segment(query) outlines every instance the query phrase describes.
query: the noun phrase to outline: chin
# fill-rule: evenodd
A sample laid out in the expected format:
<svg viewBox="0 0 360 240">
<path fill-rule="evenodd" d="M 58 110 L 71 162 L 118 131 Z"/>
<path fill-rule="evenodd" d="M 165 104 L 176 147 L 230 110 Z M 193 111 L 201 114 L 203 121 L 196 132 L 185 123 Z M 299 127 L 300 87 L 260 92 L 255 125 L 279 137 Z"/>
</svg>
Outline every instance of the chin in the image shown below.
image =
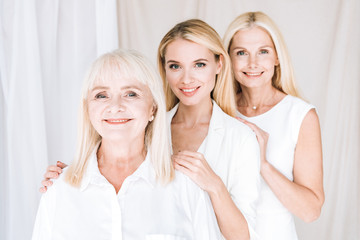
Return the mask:
<svg viewBox="0 0 360 240">
<path fill-rule="evenodd" d="M 115 142 L 124 141 L 128 141 L 129 139 L 129 135 L 130 137 L 129 133 L 125 134 L 126 133 L 114 133 L 114 131 L 109 133 L 102 135 L 103 142 L 104 140 L 107 141 Z"/>
<path fill-rule="evenodd" d="M 186 106 L 194 106 L 198 105 L 200 101 L 196 99 L 182 99 L 184 100 L 180 100 L 181 104 L 185 105 Z"/>
</svg>

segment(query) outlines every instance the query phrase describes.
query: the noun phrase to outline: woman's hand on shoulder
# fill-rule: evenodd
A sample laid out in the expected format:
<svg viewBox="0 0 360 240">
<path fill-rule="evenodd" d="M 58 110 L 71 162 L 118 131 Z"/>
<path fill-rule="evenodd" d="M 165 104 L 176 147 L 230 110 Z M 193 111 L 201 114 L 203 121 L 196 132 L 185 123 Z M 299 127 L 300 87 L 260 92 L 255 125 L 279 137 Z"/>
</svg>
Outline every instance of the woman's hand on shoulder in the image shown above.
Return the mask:
<svg viewBox="0 0 360 240">
<path fill-rule="evenodd" d="M 255 124 L 247 121 L 239 117 L 236 117 L 239 121 L 243 123 L 252 129 L 256 135 L 258 142 L 259 142 L 260 152 L 261 163 L 265 162 L 266 160 L 266 151 L 269 135 L 269 134 L 260 128 Z"/>
<path fill-rule="evenodd" d="M 172 160 L 174 161 L 175 169 L 178 170 L 189 177 L 193 181 L 201 188 L 207 192 L 210 193 L 218 191 L 218 188 L 223 185 L 221 180 L 219 176 L 213 171 L 208 163 L 202 154 L 198 152 L 187 151 L 181 151 L 176 154 L 172 155 Z"/>
<path fill-rule="evenodd" d="M 49 187 L 54 183 L 50 180 L 53 179 L 57 179 L 60 175 L 62 173 L 62 169 L 68 166 L 66 164 L 59 161 L 58 161 L 56 165 L 52 165 L 48 166 L 48 167 L 45 174 L 44 175 L 44 180 L 40 183 L 42 183 L 42 187 L 38 190 L 42 193 L 44 193 L 46 192 L 48 187 Z"/>
</svg>

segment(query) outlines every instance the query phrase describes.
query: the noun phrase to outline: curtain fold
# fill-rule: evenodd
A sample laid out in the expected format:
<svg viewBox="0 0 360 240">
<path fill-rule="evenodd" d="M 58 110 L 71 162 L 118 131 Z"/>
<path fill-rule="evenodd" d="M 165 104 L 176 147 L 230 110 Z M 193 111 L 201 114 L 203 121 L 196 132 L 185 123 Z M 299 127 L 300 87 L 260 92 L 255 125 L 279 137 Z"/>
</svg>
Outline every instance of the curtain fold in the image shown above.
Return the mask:
<svg viewBox="0 0 360 240">
<path fill-rule="evenodd" d="M 10 23 L 3 31 L 5 52 L 11 52 L 11 56 L 1 61 L 5 66 L 0 67 L 6 78 L 1 78 L 5 102 L 4 113 L 5 140 L 4 150 L 7 161 L 2 161 L 5 180 L 1 185 L 1 197 L 5 211 L 5 223 L 2 230 L 5 239 L 25 239 L 24 235 L 28 237 L 36 210 L 33 206 L 38 204 L 35 180 L 40 181 L 40 169 L 41 161 L 45 164 L 47 157 L 47 144 L 45 132 L 44 106 L 41 79 L 39 49 L 38 29 L 36 17 L 35 1 L 30 0 L 21 3 L 16 0 L 10 11 L 7 16 L 6 22 Z M 25 225 L 23 231 L 19 231 L 19 225 L 22 221 Z"/>
<path fill-rule="evenodd" d="M 51 1 L 43 0 L 14 0 L 1 2 L 0 72 L 1 121 L 0 174 L 1 215 L 0 238 L 12 240 L 30 239 L 39 200 L 41 195 L 38 191 L 43 174 L 47 166 L 59 160 L 70 163 L 74 152 L 76 135 L 77 112 L 83 76 L 90 63 L 100 54 L 118 47 L 116 13 L 116 0 L 99 1 L 90 0 L 55 0 Z"/>
<path fill-rule="evenodd" d="M 359 239 L 360 235 L 359 229 L 360 223 L 359 219 L 360 205 L 359 193 L 360 185 L 359 171 L 360 167 L 359 161 L 360 157 L 360 130 L 359 126 L 360 110 L 359 106 L 360 100 L 359 89 L 360 91 L 360 73 L 359 69 L 360 63 L 360 48 L 359 44 L 360 36 L 360 29 L 358 26 L 360 19 L 359 15 L 360 5 L 358 1 L 354 0 L 348 1 L 340 1 L 337 15 L 334 35 L 332 37 L 333 41 L 333 45 L 328 47 L 331 51 L 330 62 L 328 66 L 328 73 L 327 82 L 324 94 L 325 95 L 323 123 L 324 165 L 324 176 L 326 195 L 326 202 L 324 206 L 322 217 L 317 224 L 322 228 L 321 239 Z M 318 229 L 313 229 L 314 234 Z"/>
</svg>

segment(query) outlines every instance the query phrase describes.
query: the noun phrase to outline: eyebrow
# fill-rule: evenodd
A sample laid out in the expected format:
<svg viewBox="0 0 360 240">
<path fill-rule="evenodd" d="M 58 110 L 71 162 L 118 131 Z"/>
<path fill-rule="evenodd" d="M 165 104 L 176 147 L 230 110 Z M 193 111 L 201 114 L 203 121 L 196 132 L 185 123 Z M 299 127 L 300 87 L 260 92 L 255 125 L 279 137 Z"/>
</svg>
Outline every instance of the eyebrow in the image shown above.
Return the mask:
<svg viewBox="0 0 360 240">
<path fill-rule="evenodd" d="M 139 91 L 144 91 L 137 86 L 135 85 L 131 85 L 129 86 L 128 86 L 121 88 L 122 90 L 135 89 Z"/>
<path fill-rule="evenodd" d="M 135 89 L 139 91 L 141 91 L 143 90 L 138 87 L 139 86 L 133 85 L 128 85 L 130 86 L 126 86 L 121 88 L 122 90 Z M 90 91 L 92 92 L 98 90 L 106 90 L 110 89 L 110 88 L 106 86 L 103 86 L 99 85 L 101 86 L 97 86 L 91 89 Z"/>
<path fill-rule="evenodd" d="M 262 45 L 264 46 L 260 46 L 259 49 L 264 48 L 275 48 L 275 45 L 274 47 L 269 45 Z M 233 49 L 233 50 L 242 49 L 247 49 L 247 48 L 239 46 L 234 48 Z"/>
<path fill-rule="evenodd" d="M 200 58 L 195 60 L 192 62 L 197 62 L 204 61 L 208 62 L 209 60 L 208 59 Z M 169 60 L 166 62 L 167 64 L 172 63 L 180 63 L 177 61 L 173 60 Z"/>
<path fill-rule="evenodd" d="M 201 58 L 194 61 L 195 62 L 204 61 L 208 61 L 208 59 L 205 59 Z"/>
<path fill-rule="evenodd" d="M 177 61 L 173 60 L 169 60 L 166 62 L 167 64 L 172 63 L 180 63 Z"/>
<path fill-rule="evenodd" d="M 98 90 L 109 89 L 109 87 L 103 86 L 97 86 L 89 90 L 92 92 Z"/>
</svg>

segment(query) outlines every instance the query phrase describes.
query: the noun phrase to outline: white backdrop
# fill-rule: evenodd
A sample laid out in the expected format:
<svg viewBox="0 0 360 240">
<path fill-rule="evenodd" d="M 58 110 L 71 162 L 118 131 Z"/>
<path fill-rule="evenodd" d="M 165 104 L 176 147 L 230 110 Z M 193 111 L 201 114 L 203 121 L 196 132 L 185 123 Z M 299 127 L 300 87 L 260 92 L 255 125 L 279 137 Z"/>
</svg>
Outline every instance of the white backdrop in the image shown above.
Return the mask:
<svg viewBox="0 0 360 240">
<path fill-rule="evenodd" d="M 199 18 L 207 22 L 223 35 L 228 24 L 238 15 L 247 11 L 262 11 L 268 14 L 279 26 L 287 42 L 294 65 L 298 84 L 304 97 L 317 107 L 322 127 L 324 158 L 324 175 L 326 198 L 321 217 L 313 223 L 307 224 L 297 221 L 297 226 L 300 239 L 317 240 L 349 240 L 360 239 L 360 162 L 360 118 L 360 69 L 360 2 L 356 0 L 228 0 L 224 1 L 206 0 L 152 0 L 0 0 L 0 209 L 0 240 L 21 240 L 30 238 L 40 195 L 38 189 L 46 166 L 59 160 L 70 163 L 75 146 L 77 109 L 82 78 L 87 67 L 97 56 L 118 46 L 136 49 L 148 56 L 155 64 L 157 47 L 163 35 L 178 22 L 190 18 Z"/>
</svg>

